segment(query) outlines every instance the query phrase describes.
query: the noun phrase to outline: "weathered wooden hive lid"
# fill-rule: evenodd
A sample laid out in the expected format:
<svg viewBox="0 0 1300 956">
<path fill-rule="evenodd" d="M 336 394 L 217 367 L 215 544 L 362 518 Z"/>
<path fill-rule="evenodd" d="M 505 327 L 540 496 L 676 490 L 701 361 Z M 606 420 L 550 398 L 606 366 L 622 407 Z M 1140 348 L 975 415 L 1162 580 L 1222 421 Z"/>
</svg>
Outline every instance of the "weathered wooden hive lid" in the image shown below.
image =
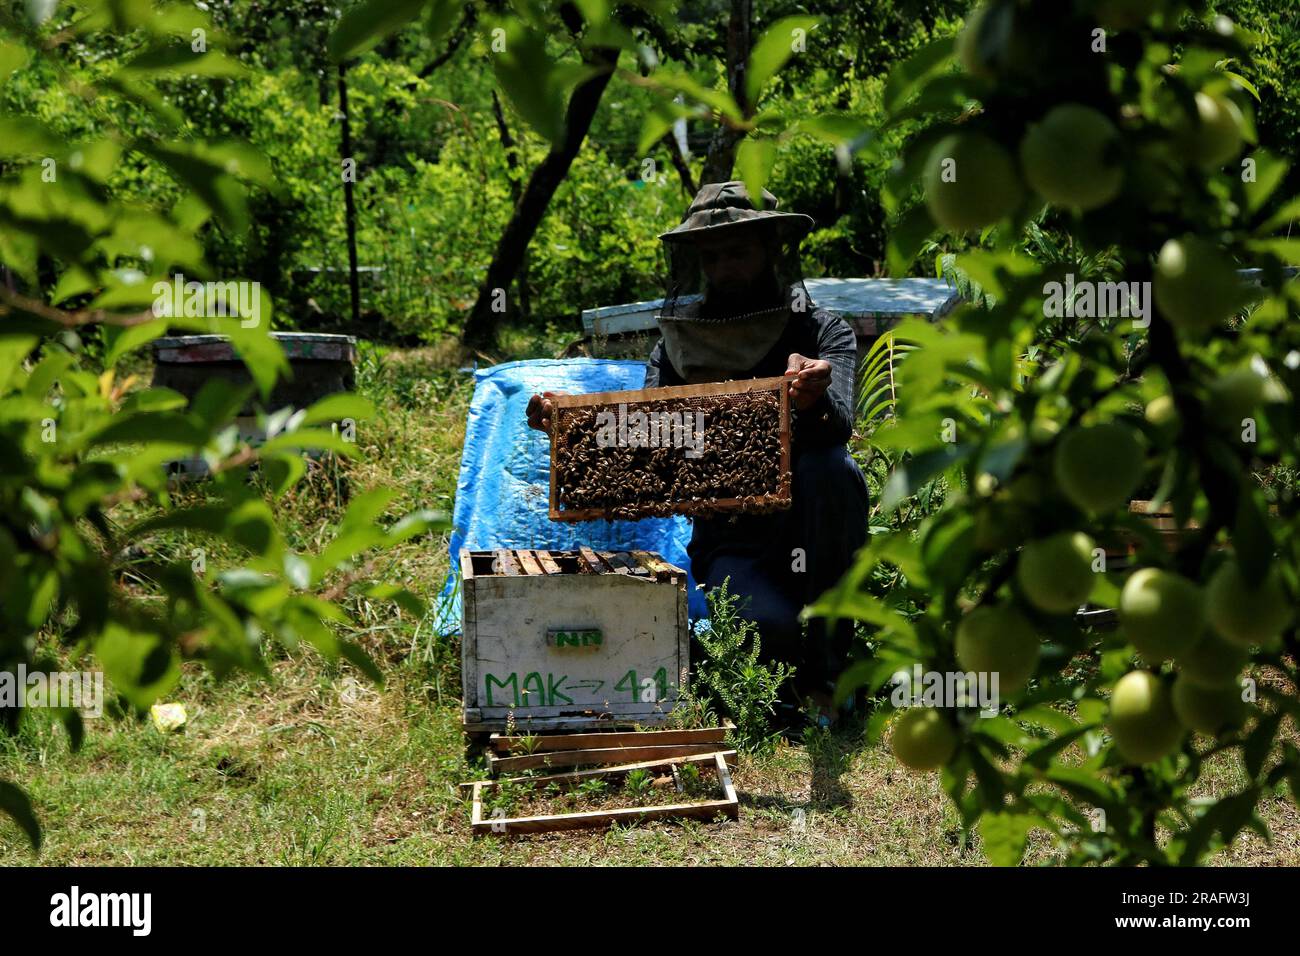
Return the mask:
<svg viewBox="0 0 1300 956">
<path fill-rule="evenodd" d="M 155 361 L 162 363 L 186 364 L 228 361 L 236 361 L 238 357 L 231 341 L 227 336 L 214 334 L 162 337 L 151 342 Z M 280 343 L 290 361 L 316 361 L 355 362 L 357 340 L 354 336 L 328 333 L 272 332 L 270 336 Z"/>
</svg>

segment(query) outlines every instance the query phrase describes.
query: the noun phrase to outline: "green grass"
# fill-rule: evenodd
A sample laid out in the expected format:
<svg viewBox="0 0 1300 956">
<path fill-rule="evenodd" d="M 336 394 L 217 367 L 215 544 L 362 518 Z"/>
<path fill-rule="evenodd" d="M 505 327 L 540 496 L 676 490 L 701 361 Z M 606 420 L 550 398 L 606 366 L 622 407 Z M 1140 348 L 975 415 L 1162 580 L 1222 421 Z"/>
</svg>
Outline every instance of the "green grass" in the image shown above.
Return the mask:
<svg viewBox="0 0 1300 956">
<path fill-rule="evenodd" d="M 316 865 L 495 864 L 982 865 L 978 845 L 963 842 L 957 818 L 933 775 L 902 770 L 882 746 L 861 744 L 861 727 L 834 734 L 821 732 L 758 757 L 741 756 L 734 778 L 742 804 L 739 822 L 656 823 L 607 831 L 474 839 L 457 783 L 484 775 L 482 765 L 468 763 L 459 723 L 459 644 L 435 636 L 430 619 L 416 622 L 385 607 L 350 599 L 357 626 L 352 634 L 379 661 L 386 683 L 372 687 L 347 666 L 330 665 L 311 654 L 273 654 L 270 681 L 241 677 L 218 683 L 197 665 L 187 663 L 180 688 L 168 698 L 186 704 L 190 721 L 182 732 L 164 735 L 146 719 L 117 716 L 88 721 L 84 748 L 71 754 L 64 731 L 37 713 L 14 739 L 0 736 L 0 774 L 27 788 L 44 826 L 46 846 L 36 858 L 8 818 L 0 818 L 0 859 L 54 865 Z M 294 547 L 311 548 L 338 513 L 341 487 L 395 486 L 401 493 L 393 514 L 417 507 L 451 508 L 472 383 L 453 351 L 425 349 L 368 357 L 360 369 L 360 387 L 382 411 L 380 421 L 360 426 L 359 443 L 367 458 L 335 473 L 322 469 L 278 508 Z M 374 574 L 433 600 L 447 570 L 446 537 L 410 542 L 378 563 Z M 1275 837 L 1271 847 L 1251 834 L 1218 860 L 1250 865 L 1300 863 L 1300 815 L 1286 799 L 1268 799 L 1262 809 Z M 1205 792 L 1228 792 L 1242 783 L 1239 769 L 1225 760 L 1206 773 Z M 1053 848 L 1040 833 L 1031 838 L 1031 860 L 1050 860 Z"/>
</svg>

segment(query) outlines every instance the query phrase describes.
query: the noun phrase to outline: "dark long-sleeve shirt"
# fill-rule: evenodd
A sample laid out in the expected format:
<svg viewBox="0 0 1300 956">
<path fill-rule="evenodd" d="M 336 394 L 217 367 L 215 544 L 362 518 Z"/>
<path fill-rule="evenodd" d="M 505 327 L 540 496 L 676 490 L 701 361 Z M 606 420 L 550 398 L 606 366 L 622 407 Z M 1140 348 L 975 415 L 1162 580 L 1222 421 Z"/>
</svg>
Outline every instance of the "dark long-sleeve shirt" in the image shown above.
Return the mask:
<svg viewBox="0 0 1300 956">
<path fill-rule="evenodd" d="M 800 412 L 793 409 L 792 442 L 794 450 L 842 445 L 851 437 L 854 418 L 854 400 L 856 365 L 856 337 L 847 323 L 833 313 L 820 309 L 807 312 L 794 312 L 790 322 L 775 345 L 754 368 L 735 378 L 781 376 L 786 371 L 789 354 L 797 353 L 807 358 L 827 360 L 831 366 L 831 382 L 825 394 L 808 410 Z M 670 361 L 661 338 L 647 362 L 645 388 L 686 384 Z"/>
</svg>

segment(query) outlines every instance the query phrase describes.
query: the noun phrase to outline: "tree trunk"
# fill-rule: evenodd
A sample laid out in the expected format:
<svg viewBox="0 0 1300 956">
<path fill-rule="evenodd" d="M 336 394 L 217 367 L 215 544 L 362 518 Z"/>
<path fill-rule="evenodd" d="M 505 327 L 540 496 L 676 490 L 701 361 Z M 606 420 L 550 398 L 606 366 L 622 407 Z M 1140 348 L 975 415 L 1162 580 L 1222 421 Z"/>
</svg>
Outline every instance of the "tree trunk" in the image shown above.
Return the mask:
<svg viewBox="0 0 1300 956">
<path fill-rule="evenodd" d="M 671 161 L 679 177 L 681 186 L 688 200 L 693 198 L 698 191 L 688 163 L 681 150 L 678 142 L 671 130 L 662 137 L 661 143 L 668 149 Z"/>
<path fill-rule="evenodd" d="M 512 201 L 516 208 L 520 204 L 521 192 L 519 179 L 516 175 L 520 168 L 520 163 L 517 145 L 509 130 L 498 94 L 494 88 L 492 95 L 494 113 L 502 146 L 505 151 L 509 175 L 509 185 Z M 531 306 L 528 285 L 529 261 L 528 249 L 525 249 L 522 255 L 516 283 L 521 313 L 525 318 L 531 314 Z"/>
<path fill-rule="evenodd" d="M 617 62 L 617 50 L 600 48 L 588 60 L 603 69 L 600 73 L 579 85 L 571 96 L 565 115 L 565 134 L 561 141 L 553 145 L 545 158 L 535 169 L 509 223 L 500 238 L 491 264 L 463 330 L 462 343 L 469 348 L 485 350 L 495 347 L 501 312 L 494 309 L 495 301 L 504 296 L 523 262 L 527 248 L 556 190 L 565 177 L 584 141 L 597 108 Z"/>
<path fill-rule="evenodd" d="M 346 234 L 349 269 L 348 281 L 349 285 L 352 327 L 354 331 L 359 328 L 360 316 L 357 246 L 357 222 L 353 181 L 344 167 L 343 185 L 344 189 Z M 353 159 L 350 129 L 350 117 L 347 97 L 346 66 L 340 62 L 338 69 L 339 108 L 341 119 L 341 152 L 344 163 Z"/>
<path fill-rule="evenodd" d="M 752 0 L 732 0 L 727 32 L 727 66 L 729 91 L 745 117 L 752 116 L 752 108 L 745 96 L 745 72 L 751 46 Z M 716 130 L 710 143 L 700 180 L 701 184 L 731 181 L 737 148 L 745 132 L 723 125 Z"/>
</svg>

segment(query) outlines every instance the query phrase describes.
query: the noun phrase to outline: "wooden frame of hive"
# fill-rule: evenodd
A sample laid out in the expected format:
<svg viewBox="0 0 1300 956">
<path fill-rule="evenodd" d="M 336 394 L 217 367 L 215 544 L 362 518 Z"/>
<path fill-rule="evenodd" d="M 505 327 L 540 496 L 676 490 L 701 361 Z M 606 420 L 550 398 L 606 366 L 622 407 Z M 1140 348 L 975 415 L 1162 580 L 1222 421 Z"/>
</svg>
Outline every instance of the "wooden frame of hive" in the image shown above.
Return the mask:
<svg viewBox="0 0 1300 956">
<path fill-rule="evenodd" d="M 664 514 L 660 509 L 667 504 L 667 513 L 690 514 L 713 511 L 767 511 L 789 506 L 791 477 L 790 444 L 789 378 L 783 376 L 765 378 L 646 389 L 554 396 L 552 417 L 549 516 L 551 520 L 570 522 L 610 518 L 613 507 L 562 509 L 560 505 L 556 462 L 557 436 L 560 432 L 559 424 L 565 410 L 624 404 L 637 404 L 658 401 L 679 401 L 685 404 L 704 398 L 720 398 L 772 390 L 778 395 L 780 456 L 779 485 L 775 492 L 757 496 L 707 499 L 699 501 L 665 502 L 658 506 L 642 502 L 645 513 L 637 517 Z"/>
</svg>

